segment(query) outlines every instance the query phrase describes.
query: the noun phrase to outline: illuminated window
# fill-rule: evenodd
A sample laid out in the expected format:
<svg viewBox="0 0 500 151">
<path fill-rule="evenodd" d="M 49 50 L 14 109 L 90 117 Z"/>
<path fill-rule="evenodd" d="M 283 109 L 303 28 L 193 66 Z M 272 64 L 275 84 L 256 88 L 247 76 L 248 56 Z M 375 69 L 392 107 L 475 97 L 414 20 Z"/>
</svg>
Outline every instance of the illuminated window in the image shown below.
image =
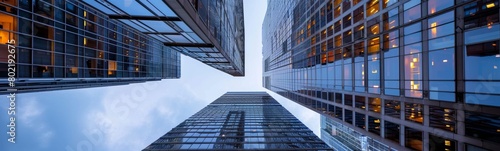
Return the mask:
<svg viewBox="0 0 500 151">
<path fill-rule="evenodd" d="M 398 8 L 397 7 L 383 14 L 384 30 L 389 30 L 394 28 L 398 26 L 399 24 Z"/>
<path fill-rule="evenodd" d="M 384 40 L 384 44 L 383 46 L 384 50 L 392 49 L 393 48 L 397 48 L 399 45 L 399 40 L 398 35 L 399 37 L 399 32 L 400 31 L 397 30 L 393 31 L 383 35 Z"/>
<path fill-rule="evenodd" d="M 380 33 L 379 22 L 379 18 L 377 17 L 371 20 L 366 23 L 368 28 L 367 29 L 367 36 L 369 37 L 373 35 L 379 34 Z"/>
<path fill-rule="evenodd" d="M 337 35 L 336 37 L 335 35 L 335 46 L 338 47 L 342 46 L 342 39 L 341 35 Z"/>
<path fill-rule="evenodd" d="M 379 98 L 371 98 L 371 96 L 368 100 L 368 102 L 369 110 L 373 112 L 380 113 L 381 111 L 381 99 Z"/>
<path fill-rule="evenodd" d="M 368 17 L 378 12 L 379 12 L 379 1 L 377 0 L 371 0 L 366 3 L 367 9 L 366 8 L 367 17 Z"/>
<path fill-rule="evenodd" d="M 452 6 L 454 5 L 454 1 L 440 0 L 429 0 L 428 3 L 428 14 L 432 14 L 439 11 Z"/>
<path fill-rule="evenodd" d="M 424 108 L 422 104 L 410 103 L 405 103 L 405 119 L 411 121 L 419 123 L 423 123 L 424 113 Z"/>
<path fill-rule="evenodd" d="M 356 40 L 364 38 L 365 29 L 363 24 L 360 25 L 354 28 L 354 40 Z"/>
<path fill-rule="evenodd" d="M 441 129 L 452 132 L 454 132 L 456 131 L 455 127 L 456 128 L 455 124 L 456 122 L 456 114 L 454 109 L 444 108 L 439 107 L 435 106 L 429 106 L 429 126 Z"/>
<path fill-rule="evenodd" d="M 368 118 L 368 131 L 378 135 L 380 135 L 381 123 L 381 119 L 370 116 Z"/>
<path fill-rule="evenodd" d="M 453 151 L 457 150 L 456 145 L 456 141 L 451 139 L 448 139 L 440 137 L 430 134 L 429 135 L 429 146 L 431 150 L 449 151 Z"/>
<path fill-rule="evenodd" d="M 380 38 L 378 37 L 373 37 L 375 38 L 371 38 L 368 42 L 368 54 L 376 53 L 380 51 Z"/>
<path fill-rule="evenodd" d="M 388 6 L 392 6 L 391 5 L 396 3 L 397 2 L 399 1 L 397 0 L 383 0 L 383 8 L 387 8 Z"/>
</svg>

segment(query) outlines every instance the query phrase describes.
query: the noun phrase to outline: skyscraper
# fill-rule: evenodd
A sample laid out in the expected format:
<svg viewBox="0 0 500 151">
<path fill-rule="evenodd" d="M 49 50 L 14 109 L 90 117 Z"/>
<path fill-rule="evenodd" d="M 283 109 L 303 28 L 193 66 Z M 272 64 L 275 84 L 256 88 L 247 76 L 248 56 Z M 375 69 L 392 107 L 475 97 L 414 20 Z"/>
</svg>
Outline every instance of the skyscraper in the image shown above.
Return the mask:
<svg viewBox="0 0 500 151">
<path fill-rule="evenodd" d="M 500 90 L 498 82 L 500 78 L 500 51 L 498 45 L 500 41 L 499 6 L 498 0 L 383 0 L 354 0 L 286 1 L 274 0 L 269 2 L 263 25 L 263 86 L 325 116 L 328 121 L 338 123 L 382 144 L 398 150 L 497 150 L 500 146 L 499 108 Z"/>
<path fill-rule="evenodd" d="M 203 1 L 151 0 L 131 1 L 111 0 L 107 1 L 87 0 L 55 0 L 51 1 L 37 0 L 5 0 L 0 2 L 0 94 L 6 93 L 7 88 L 15 88 L 20 92 L 30 92 L 116 85 L 175 78 L 180 78 L 180 53 L 190 56 L 210 66 L 235 76 L 244 76 L 244 38 L 242 1 Z M 9 61 L 7 49 L 11 49 L 8 45 L 15 46 L 15 77 L 15 87 L 8 86 L 7 78 L 10 71 L 8 67 Z M 14 43 L 7 44 L 13 39 Z"/>
<path fill-rule="evenodd" d="M 244 149 L 253 150 L 332 150 L 310 130 L 283 107 L 275 100 L 265 92 L 228 92 L 189 118 L 148 146 L 142 151 L 165 150 L 240 150 Z"/>
</svg>

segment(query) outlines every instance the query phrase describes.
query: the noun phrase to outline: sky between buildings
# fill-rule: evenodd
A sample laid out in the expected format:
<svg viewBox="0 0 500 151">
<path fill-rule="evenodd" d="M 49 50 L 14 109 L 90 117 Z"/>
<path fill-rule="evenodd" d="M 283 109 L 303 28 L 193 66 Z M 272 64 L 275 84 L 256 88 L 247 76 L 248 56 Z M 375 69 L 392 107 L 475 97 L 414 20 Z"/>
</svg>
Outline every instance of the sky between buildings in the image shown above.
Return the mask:
<svg viewBox="0 0 500 151">
<path fill-rule="evenodd" d="M 245 22 L 245 52 L 246 68 L 245 77 L 233 77 L 188 57 L 181 56 L 181 79 L 176 79 L 109 87 L 30 93 L 17 95 L 16 110 L 16 143 L 12 144 L 6 140 L 10 137 L 6 133 L 9 129 L 5 125 L 1 129 L 0 151 L 51 151 L 55 150 L 74 151 L 98 151 L 107 150 L 111 151 L 140 150 L 222 95 L 228 91 L 268 91 L 262 87 L 262 58 L 261 27 L 267 6 L 266 0 L 245 0 L 244 4 Z M 301 121 L 318 135 L 320 130 L 318 114 L 272 92 L 267 92 Z M 7 125 L 9 117 L 7 111 L 9 101 L 4 94 L 0 102 L 0 124 Z"/>
</svg>

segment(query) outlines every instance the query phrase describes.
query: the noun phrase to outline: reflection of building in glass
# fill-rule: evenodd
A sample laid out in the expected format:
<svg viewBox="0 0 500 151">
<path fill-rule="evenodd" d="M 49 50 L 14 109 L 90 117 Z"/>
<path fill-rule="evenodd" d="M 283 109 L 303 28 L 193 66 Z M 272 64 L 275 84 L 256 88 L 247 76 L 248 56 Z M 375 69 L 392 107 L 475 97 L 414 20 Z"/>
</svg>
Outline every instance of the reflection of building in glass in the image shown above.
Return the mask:
<svg viewBox="0 0 500 151">
<path fill-rule="evenodd" d="M 498 110 L 500 97 L 500 50 L 498 46 L 500 41 L 499 0 L 448 1 L 438 0 L 403 0 L 336 0 L 314 1 L 298 0 L 300 1 L 269 1 L 267 13 L 263 25 L 263 86 L 316 111 L 330 120 L 341 124 L 360 133 L 370 139 L 376 140 L 397 150 L 470 150 L 482 148 L 495 151 L 500 145 L 500 123 Z"/>
<path fill-rule="evenodd" d="M 244 38 L 242 1 L 167 1 L 147 0 L 135 1 L 57 0 L 50 1 L 36 0 L 2 0 L 0 4 L 0 76 L 7 77 L 7 42 L 15 39 L 16 52 L 16 88 L 21 92 L 43 91 L 89 87 L 116 85 L 180 77 L 180 53 L 193 57 L 208 65 L 235 76 L 244 76 L 243 68 Z M 0 80 L 0 94 L 7 88 L 6 77 Z"/>
<path fill-rule="evenodd" d="M 326 144 L 275 100 L 265 92 L 228 92 L 177 126 L 144 149 L 144 151 L 163 150 L 236 150 L 242 149 L 249 150 L 331 150 Z"/>
</svg>

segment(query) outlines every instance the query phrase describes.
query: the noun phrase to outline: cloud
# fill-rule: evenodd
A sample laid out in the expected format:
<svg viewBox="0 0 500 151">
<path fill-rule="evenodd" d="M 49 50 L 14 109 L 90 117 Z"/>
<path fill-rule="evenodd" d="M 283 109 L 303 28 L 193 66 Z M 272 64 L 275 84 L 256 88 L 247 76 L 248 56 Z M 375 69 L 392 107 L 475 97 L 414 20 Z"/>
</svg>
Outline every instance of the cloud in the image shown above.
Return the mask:
<svg viewBox="0 0 500 151">
<path fill-rule="evenodd" d="M 32 97 L 23 97 L 21 102 L 17 103 L 19 107 L 17 109 L 18 113 L 16 114 L 18 118 L 20 126 L 26 127 L 27 128 L 33 131 L 32 135 L 37 136 L 41 136 L 37 138 L 39 142 L 39 147 L 44 148 L 51 146 L 49 145 L 53 139 L 54 133 L 47 125 L 46 120 L 42 119 L 41 118 L 44 112 L 44 107 L 40 105 L 36 99 Z"/>
<path fill-rule="evenodd" d="M 102 148 L 106 150 L 138 150 L 142 149 L 168 131 L 168 126 L 173 127 L 189 116 L 185 113 L 194 113 L 205 104 L 198 102 L 201 100 L 190 86 L 182 83 L 169 80 L 165 80 L 160 82 L 148 82 L 109 89 L 102 98 L 95 110 L 88 113 L 86 119 L 87 126 L 83 132 L 85 136 L 91 136 L 86 138 L 91 143 L 93 143 L 93 148 Z"/>
</svg>

